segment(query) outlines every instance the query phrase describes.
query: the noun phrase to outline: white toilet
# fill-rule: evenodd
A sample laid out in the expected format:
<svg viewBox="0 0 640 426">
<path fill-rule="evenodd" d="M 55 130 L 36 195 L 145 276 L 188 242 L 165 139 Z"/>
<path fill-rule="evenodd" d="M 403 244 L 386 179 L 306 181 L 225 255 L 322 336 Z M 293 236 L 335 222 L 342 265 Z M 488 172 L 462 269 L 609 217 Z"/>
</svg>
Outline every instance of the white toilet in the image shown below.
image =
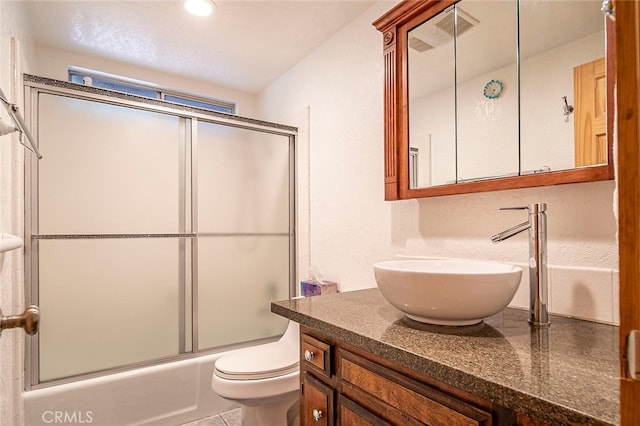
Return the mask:
<svg viewBox="0 0 640 426">
<path fill-rule="evenodd" d="M 223 398 L 237 402 L 242 405 L 242 418 L 243 426 L 287 426 L 287 411 L 299 399 L 299 324 L 291 320 L 283 336 L 276 342 L 240 349 L 229 353 L 217 359 L 215 363 L 211 386 L 216 393 Z"/>
</svg>

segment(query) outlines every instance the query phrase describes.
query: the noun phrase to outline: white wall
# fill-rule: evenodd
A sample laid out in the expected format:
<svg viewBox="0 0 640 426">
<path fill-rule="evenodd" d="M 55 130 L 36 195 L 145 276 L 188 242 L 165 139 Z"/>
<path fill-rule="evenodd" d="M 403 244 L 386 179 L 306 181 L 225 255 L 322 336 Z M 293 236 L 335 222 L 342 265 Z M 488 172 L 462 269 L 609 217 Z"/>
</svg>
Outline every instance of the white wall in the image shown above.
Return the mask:
<svg viewBox="0 0 640 426">
<path fill-rule="evenodd" d="M 522 264 L 526 261 L 528 246 L 525 234 L 494 246 L 490 241 L 491 235 L 526 219 L 522 211 L 500 212 L 498 207 L 523 205 L 534 202 L 548 202 L 549 241 L 548 254 L 551 270 L 550 307 L 553 312 L 612 323 L 617 322 L 617 267 L 616 221 L 612 211 L 614 181 L 451 196 L 406 201 L 384 202 L 383 186 L 383 76 L 382 35 L 370 24 L 393 6 L 394 2 L 380 1 L 261 93 L 258 100 L 259 109 L 266 118 L 285 116 L 306 106 L 310 109 L 309 137 L 310 161 L 310 263 L 320 267 L 326 279 L 337 281 L 342 292 L 376 286 L 371 266 L 374 262 L 400 255 L 445 256 L 505 261 Z M 527 306 L 528 284 L 523 282 L 513 302 L 513 306 Z"/>
<path fill-rule="evenodd" d="M 22 88 L 21 79 L 12 77 L 28 70 L 33 57 L 30 39 L 24 29 L 28 27 L 23 12 L 24 2 L 8 2 L 2 1 L 0 7 L 0 86 L 10 101 L 22 107 Z M 24 203 L 23 178 L 23 148 L 18 142 L 17 133 L 0 137 L 0 232 L 23 236 L 23 207 Z M 24 333 L 20 330 L 5 330 L 0 341 L 0 420 L 1 425 L 20 425 L 24 423 L 24 407 L 21 395 L 23 385 Z M 23 311 L 23 260 L 22 249 L 0 254 L 0 305 L 4 315 L 17 314 Z M 0 117 L 4 120 L 10 120 L 4 109 L 0 107 Z"/>
<path fill-rule="evenodd" d="M 374 6 L 265 90 L 259 97 L 259 109 L 267 120 L 288 116 L 309 105 L 309 177 L 310 199 L 309 220 L 311 232 L 310 239 L 310 262 L 320 268 L 326 280 L 338 280 L 342 291 L 374 286 L 371 264 L 373 259 L 388 258 L 390 238 L 391 204 L 384 203 L 383 178 L 383 117 L 382 102 L 383 86 L 382 37 L 370 23 L 392 6 L 394 2 L 384 2 Z M 306 271 L 299 271 L 304 278 Z"/>
</svg>

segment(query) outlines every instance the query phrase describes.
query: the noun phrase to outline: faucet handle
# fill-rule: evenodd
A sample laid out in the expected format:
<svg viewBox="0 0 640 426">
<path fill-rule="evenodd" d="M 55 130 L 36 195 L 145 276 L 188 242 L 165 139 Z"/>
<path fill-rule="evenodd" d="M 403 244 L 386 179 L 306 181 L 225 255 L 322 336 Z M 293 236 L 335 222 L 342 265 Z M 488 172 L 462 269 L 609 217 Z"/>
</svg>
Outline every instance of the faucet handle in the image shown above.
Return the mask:
<svg viewBox="0 0 640 426">
<path fill-rule="evenodd" d="M 501 210 L 528 210 L 530 214 L 535 214 L 542 213 L 546 211 L 546 203 L 532 203 L 527 206 L 509 207 L 503 207 L 498 209 Z"/>
<path fill-rule="evenodd" d="M 521 206 L 519 207 L 502 207 L 498 209 L 500 210 L 527 210 L 530 208 L 527 206 Z"/>
</svg>

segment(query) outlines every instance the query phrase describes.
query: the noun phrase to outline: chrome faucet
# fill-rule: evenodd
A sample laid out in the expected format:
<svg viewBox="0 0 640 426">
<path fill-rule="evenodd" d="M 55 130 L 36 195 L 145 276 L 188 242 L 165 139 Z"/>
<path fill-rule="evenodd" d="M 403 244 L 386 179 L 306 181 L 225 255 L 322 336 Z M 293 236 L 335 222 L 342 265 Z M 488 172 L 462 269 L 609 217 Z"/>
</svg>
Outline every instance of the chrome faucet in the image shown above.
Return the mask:
<svg viewBox="0 0 640 426">
<path fill-rule="evenodd" d="M 549 326 L 547 307 L 548 301 L 547 243 L 546 203 L 534 203 L 524 207 L 501 208 L 500 210 L 528 210 L 528 220 L 524 222 L 492 236 L 491 239 L 493 243 L 498 243 L 529 229 L 529 277 L 530 287 L 529 322 L 532 326 L 545 327 Z"/>
</svg>

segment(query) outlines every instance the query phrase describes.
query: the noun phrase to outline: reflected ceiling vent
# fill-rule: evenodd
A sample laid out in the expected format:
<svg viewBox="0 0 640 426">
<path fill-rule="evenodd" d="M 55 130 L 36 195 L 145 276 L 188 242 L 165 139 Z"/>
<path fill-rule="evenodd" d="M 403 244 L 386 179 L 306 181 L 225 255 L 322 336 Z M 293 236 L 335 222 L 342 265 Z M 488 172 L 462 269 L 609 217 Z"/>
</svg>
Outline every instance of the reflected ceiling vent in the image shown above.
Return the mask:
<svg viewBox="0 0 640 426">
<path fill-rule="evenodd" d="M 409 48 L 419 52 L 424 52 L 438 46 L 451 42 L 453 39 L 455 29 L 454 24 L 457 9 L 457 35 L 460 36 L 479 23 L 479 20 L 475 18 L 460 8 L 452 8 L 435 18 L 430 20 L 410 31 L 408 39 Z"/>
<path fill-rule="evenodd" d="M 479 23 L 479 20 L 478 20 L 463 10 L 459 7 L 456 7 L 457 12 L 457 36 L 461 35 Z M 453 37 L 454 33 L 454 19 L 456 12 L 452 9 L 445 13 L 443 17 L 436 22 L 435 26 L 443 31 Z"/>
<path fill-rule="evenodd" d="M 423 52 L 428 50 L 433 49 L 434 46 L 422 40 L 416 36 L 410 34 L 408 42 L 410 48 L 415 50 L 419 52 Z"/>
</svg>

